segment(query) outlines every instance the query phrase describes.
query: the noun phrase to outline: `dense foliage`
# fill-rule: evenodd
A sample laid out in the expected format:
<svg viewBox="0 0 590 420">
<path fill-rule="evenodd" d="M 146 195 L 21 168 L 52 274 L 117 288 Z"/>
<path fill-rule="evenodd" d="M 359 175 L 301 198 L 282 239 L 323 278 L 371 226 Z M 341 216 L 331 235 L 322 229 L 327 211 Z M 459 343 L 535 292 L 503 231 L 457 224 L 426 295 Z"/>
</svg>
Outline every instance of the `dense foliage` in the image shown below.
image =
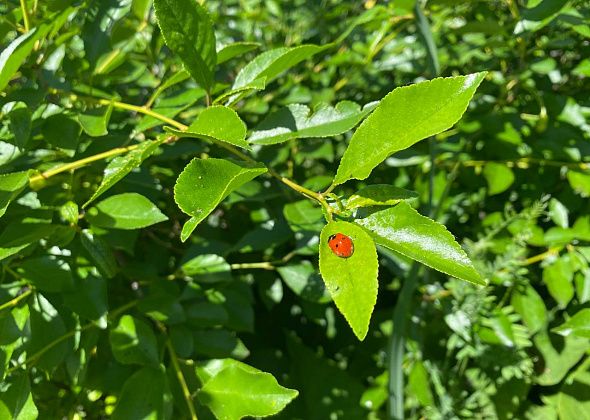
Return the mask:
<svg viewBox="0 0 590 420">
<path fill-rule="evenodd" d="M 287 419 L 468 418 L 584 419 L 590 410 L 590 5 L 584 0 L 428 1 L 367 1 L 144 0 L 6 0 L 0 6 L 0 419 L 67 418 L 235 419 L 273 415 Z M 334 248 L 335 237 L 346 250 L 341 256 Z"/>
</svg>

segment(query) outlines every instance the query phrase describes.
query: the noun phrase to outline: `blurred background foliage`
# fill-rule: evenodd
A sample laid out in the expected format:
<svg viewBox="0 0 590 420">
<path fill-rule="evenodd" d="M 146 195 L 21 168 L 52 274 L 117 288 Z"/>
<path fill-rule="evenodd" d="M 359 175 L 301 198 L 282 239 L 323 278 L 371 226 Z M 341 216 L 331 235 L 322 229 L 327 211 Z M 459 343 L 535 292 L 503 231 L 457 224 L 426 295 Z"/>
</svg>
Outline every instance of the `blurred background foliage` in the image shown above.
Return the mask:
<svg viewBox="0 0 590 420">
<path fill-rule="evenodd" d="M 435 77 L 490 71 L 462 120 L 452 129 L 389 158 L 373 172 L 371 181 L 418 191 L 420 211 L 438 219 L 458 238 L 491 284 L 482 289 L 424 269 L 417 271 L 418 287 L 405 304 L 409 324 L 403 368 L 406 379 L 405 411 L 408 418 L 583 419 L 590 413 L 589 337 L 558 327 L 590 304 L 590 6 L 587 1 L 516 0 L 478 1 L 433 0 L 416 5 L 414 1 L 286 1 L 222 0 L 204 2 L 214 21 L 218 43 L 253 42 L 252 50 L 219 65 L 217 90 L 232 83 L 238 71 L 258 53 L 275 47 L 305 44 L 332 45 L 245 100 L 236 109 L 251 129 L 269 113 L 289 104 L 304 104 L 311 108 L 350 99 L 362 105 L 378 100 L 395 87 Z M 280 383 L 301 393 L 278 417 L 308 419 L 387 418 L 389 340 L 394 329 L 392 313 L 412 264 L 388 252 L 380 253 L 380 294 L 366 341 L 359 343 L 326 294 L 317 271 L 317 238 L 323 223 L 321 210 L 272 181 L 256 179 L 231 195 L 184 246 L 179 243 L 179 229 L 185 218 L 172 202 L 172 190 L 177 175 L 194 154 L 225 155 L 222 149 L 189 140 L 164 148 L 110 190 L 108 195 L 137 191 L 159 206 L 170 220 L 140 231 L 93 230 L 115 257 L 119 271 L 109 280 L 71 226 L 88 227 L 87 220 L 67 220 L 67 202 L 85 203 L 100 181 L 104 163 L 48 180 L 42 189 L 22 195 L 0 222 L 0 247 L 25 218 L 58 223 L 45 246 L 53 257 L 71 262 L 85 277 L 68 294 L 37 283 L 29 324 L 20 337 L 0 336 L 6 384 L 18 384 L 21 370 L 11 370 L 24 342 L 31 353 L 80 326 L 119 315 L 116 309 L 138 300 L 132 313 L 165 323 L 180 359 L 201 360 L 231 356 L 274 375 Z M 182 68 L 164 45 L 148 0 L 28 1 L 34 25 L 53 24 L 21 70 L 19 83 L 10 83 L 1 97 L 0 172 L 50 167 L 158 135 L 163 127 L 150 116 L 95 107 L 96 98 L 116 99 L 139 106 L 151 100 L 155 111 L 189 124 L 205 106 L 204 92 L 190 80 L 181 81 L 150 100 L 159 85 Z M 102 417 L 112 412 L 116 394 L 134 369 L 112 354 L 107 330 L 90 328 L 63 341 L 29 370 L 33 400 L 43 418 Z M 329 186 L 349 134 L 333 138 L 299 140 L 254 150 L 257 157 L 315 191 Z M 36 270 L 56 268 L 36 247 L 2 261 L 1 303 L 13 299 Z M 24 20 L 18 0 L 0 4 L 0 45 L 4 47 L 17 37 Z M 340 187 L 339 194 L 347 195 L 366 184 L 359 182 Z M 26 307 L 17 306 L 10 319 L 20 325 Z M 187 416 L 186 406 L 175 401 L 176 416 Z M 43 319 L 41 307 L 59 316 Z M 0 324 L 9 332 L 4 307 Z M 416 20 L 416 6 L 427 23 Z"/>
</svg>

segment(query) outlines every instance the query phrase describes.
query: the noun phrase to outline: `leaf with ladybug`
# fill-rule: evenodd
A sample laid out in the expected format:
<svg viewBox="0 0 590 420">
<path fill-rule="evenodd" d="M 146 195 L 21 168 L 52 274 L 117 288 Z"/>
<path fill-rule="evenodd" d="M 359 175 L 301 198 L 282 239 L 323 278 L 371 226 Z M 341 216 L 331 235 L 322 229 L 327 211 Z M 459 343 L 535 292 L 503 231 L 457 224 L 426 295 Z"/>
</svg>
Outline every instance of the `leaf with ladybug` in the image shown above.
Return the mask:
<svg viewBox="0 0 590 420">
<path fill-rule="evenodd" d="M 354 224 L 342 221 L 331 222 L 324 227 L 320 236 L 319 268 L 324 282 L 338 309 L 344 316 L 359 340 L 363 340 L 367 334 L 370 320 L 377 297 L 378 285 L 378 262 L 376 249 L 373 239 L 361 228 Z"/>
</svg>

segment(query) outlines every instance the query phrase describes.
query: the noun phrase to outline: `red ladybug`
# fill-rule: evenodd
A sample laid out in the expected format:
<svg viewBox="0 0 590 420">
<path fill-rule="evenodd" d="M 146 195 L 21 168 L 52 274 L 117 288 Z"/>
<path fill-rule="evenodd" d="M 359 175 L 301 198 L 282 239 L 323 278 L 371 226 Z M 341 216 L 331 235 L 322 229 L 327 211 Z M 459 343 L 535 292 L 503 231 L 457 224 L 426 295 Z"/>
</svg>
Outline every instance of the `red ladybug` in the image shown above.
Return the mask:
<svg viewBox="0 0 590 420">
<path fill-rule="evenodd" d="M 328 240 L 328 244 L 333 253 L 339 257 L 344 258 L 348 258 L 352 256 L 354 252 L 354 246 L 353 242 L 351 238 L 341 233 L 337 233 L 330 236 Z"/>
</svg>

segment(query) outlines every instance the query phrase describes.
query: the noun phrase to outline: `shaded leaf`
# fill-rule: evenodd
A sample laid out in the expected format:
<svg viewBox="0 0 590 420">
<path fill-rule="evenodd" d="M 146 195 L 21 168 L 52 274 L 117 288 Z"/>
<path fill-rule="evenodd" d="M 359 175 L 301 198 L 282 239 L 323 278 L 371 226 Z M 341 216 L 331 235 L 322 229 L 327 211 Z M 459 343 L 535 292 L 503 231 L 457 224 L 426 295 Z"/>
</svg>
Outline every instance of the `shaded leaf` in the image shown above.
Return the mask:
<svg viewBox="0 0 590 420">
<path fill-rule="evenodd" d="M 112 105 L 109 106 L 90 110 L 83 114 L 78 115 L 78 120 L 82 128 L 89 136 L 94 137 L 104 136 L 108 134 L 108 130 L 107 130 L 112 111 Z"/>
<path fill-rule="evenodd" d="M 488 195 L 494 195 L 499 194 L 507 190 L 512 184 L 515 178 L 512 170 L 505 165 L 500 163 L 488 162 L 485 166 L 483 172 L 485 178 L 488 184 Z"/>
<path fill-rule="evenodd" d="M 36 42 L 45 36 L 51 28 L 52 25 L 42 24 L 37 27 L 13 40 L 0 54 L 0 91 L 4 91 L 9 82 L 31 52 Z"/>
<path fill-rule="evenodd" d="M 212 88 L 215 67 L 217 59 L 215 35 L 211 20 L 205 8 L 195 1 L 171 0 L 154 0 L 154 6 L 157 20 L 166 44 L 183 62 L 186 69 L 198 84 L 208 91 Z"/>
<path fill-rule="evenodd" d="M 350 196 L 346 203 L 346 209 L 354 209 L 363 207 L 380 206 L 393 206 L 403 200 L 413 199 L 419 197 L 416 192 L 385 184 L 377 184 L 373 185 L 370 185 L 359 190 L 357 192 Z"/>
<path fill-rule="evenodd" d="M 118 270 L 118 266 L 114 256 L 110 248 L 106 242 L 89 229 L 83 229 L 80 234 L 81 243 L 88 253 L 98 269 L 101 273 L 108 278 L 111 278 L 115 276 Z"/>
<path fill-rule="evenodd" d="M 123 315 L 119 320 L 118 325 L 109 332 L 109 339 L 114 357 L 119 362 L 125 364 L 133 364 L 152 365 L 157 366 L 159 361 L 157 343 L 155 335 L 152 329 L 148 324 L 141 320 L 128 315 Z"/>
<path fill-rule="evenodd" d="M 32 397 L 29 379 L 26 373 L 19 374 L 10 376 L 6 381 L 0 383 L 0 418 L 4 419 L 19 420 L 35 420 L 38 416 L 38 411 Z"/>
<path fill-rule="evenodd" d="M 236 42 L 223 46 L 217 53 L 217 64 L 220 64 L 229 60 L 233 58 L 244 54 L 248 52 L 258 48 L 261 44 L 254 42 Z"/>
<path fill-rule="evenodd" d="M 582 309 L 576 313 L 564 323 L 559 326 L 552 329 L 552 331 L 564 336 L 570 335 L 574 335 L 580 337 L 590 338 L 590 309 Z"/>
<path fill-rule="evenodd" d="M 135 373 L 126 380 L 121 391 L 111 418 L 115 420 L 143 419 L 146 420 L 157 420 L 169 418 L 171 408 L 168 402 L 172 399 L 168 386 L 167 378 L 162 368 L 144 367 Z"/>
<path fill-rule="evenodd" d="M 11 201 L 15 199 L 23 189 L 27 186 L 30 175 L 30 171 L 24 171 L 20 172 L 17 172 L 5 174 L 0 174 L 0 218 L 5 214 L 7 208 Z"/>
</svg>

